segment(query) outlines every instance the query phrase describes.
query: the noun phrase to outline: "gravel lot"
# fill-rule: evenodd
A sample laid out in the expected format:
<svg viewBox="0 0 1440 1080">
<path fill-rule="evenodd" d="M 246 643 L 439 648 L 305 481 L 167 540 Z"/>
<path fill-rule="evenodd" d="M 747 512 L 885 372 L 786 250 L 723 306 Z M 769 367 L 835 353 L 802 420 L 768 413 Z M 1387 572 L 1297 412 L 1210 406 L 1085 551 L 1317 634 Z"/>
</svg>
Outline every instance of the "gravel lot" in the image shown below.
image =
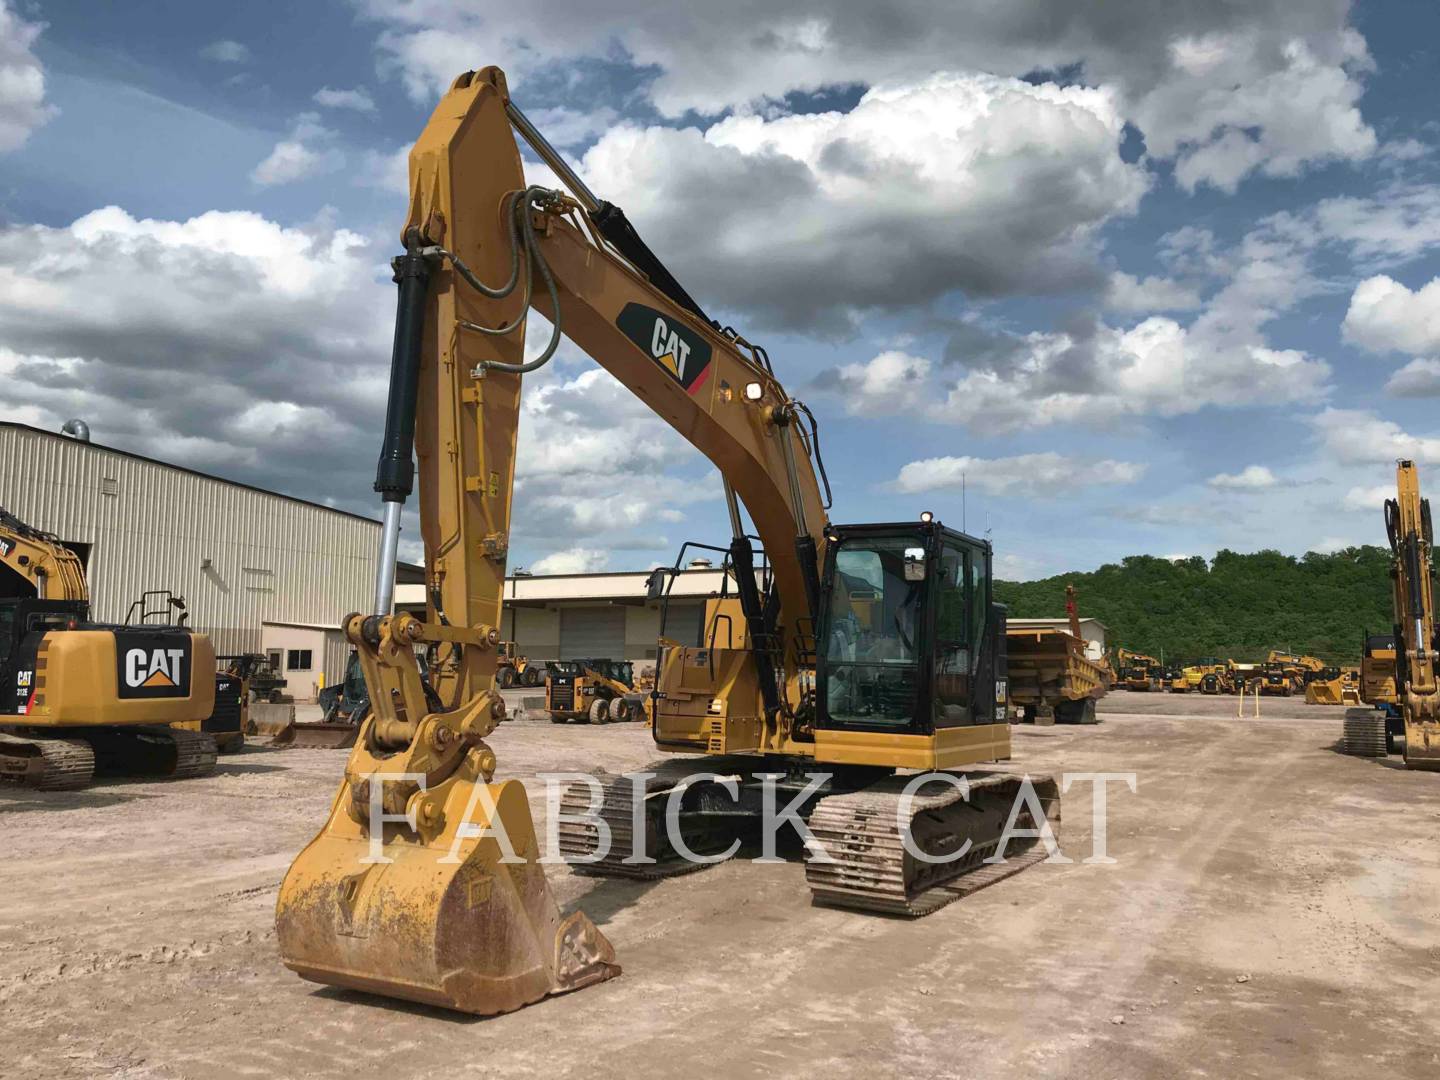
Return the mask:
<svg viewBox="0 0 1440 1080">
<path fill-rule="evenodd" d="M 619 979 L 488 1021 L 305 983 L 278 963 L 272 925 L 275 893 L 287 863 L 324 821 L 346 754 L 251 747 L 204 780 L 156 784 L 106 783 L 81 793 L 0 792 L 0 996 L 7 1030 L 3 1074 L 15 1077 L 415 1077 L 436 1075 L 636 1077 L 710 1076 L 1437 1077 L 1440 1062 L 1440 777 L 1334 752 L 1344 710 L 1265 698 L 1259 719 L 1235 719 L 1235 699 L 1116 693 L 1103 701 L 1099 727 L 1016 728 L 1014 767 L 1047 772 L 1134 771 L 1139 789 L 1109 786 L 1108 846 L 1115 865 L 1090 865 L 1092 785 L 1076 784 L 1065 798 L 1061 840 L 1073 863 L 1041 865 L 917 922 L 811 907 L 800 866 L 735 862 L 655 885 L 583 879 L 551 866 L 551 884 L 562 906 L 581 905 L 613 941 L 625 970 Z M 560 769 L 632 769 L 658 757 L 642 725 L 562 726 L 531 718 L 505 724 L 492 740 L 505 776 Z"/>
</svg>

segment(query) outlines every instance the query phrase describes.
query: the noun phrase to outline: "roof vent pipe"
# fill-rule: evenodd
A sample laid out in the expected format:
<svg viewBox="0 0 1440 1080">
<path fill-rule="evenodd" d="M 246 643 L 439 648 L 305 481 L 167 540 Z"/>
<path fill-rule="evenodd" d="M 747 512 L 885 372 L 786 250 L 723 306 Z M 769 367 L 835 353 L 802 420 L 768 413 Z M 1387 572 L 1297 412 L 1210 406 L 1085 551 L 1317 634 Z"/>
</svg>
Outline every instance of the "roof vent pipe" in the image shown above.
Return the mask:
<svg viewBox="0 0 1440 1080">
<path fill-rule="evenodd" d="M 85 421 L 77 418 L 73 418 L 64 422 L 60 430 L 63 435 L 84 443 L 88 443 L 92 440 L 89 426 Z"/>
</svg>

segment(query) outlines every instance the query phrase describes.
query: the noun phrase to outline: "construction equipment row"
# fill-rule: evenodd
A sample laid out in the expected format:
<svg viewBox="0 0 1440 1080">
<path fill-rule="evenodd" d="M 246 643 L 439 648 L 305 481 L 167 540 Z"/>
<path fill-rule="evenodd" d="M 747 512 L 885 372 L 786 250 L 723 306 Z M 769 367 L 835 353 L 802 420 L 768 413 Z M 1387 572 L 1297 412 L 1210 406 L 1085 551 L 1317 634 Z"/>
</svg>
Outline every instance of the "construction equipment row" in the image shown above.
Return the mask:
<svg viewBox="0 0 1440 1080">
<path fill-rule="evenodd" d="M 1303 695 L 1308 703 L 1340 705 L 1359 702 L 1360 670 L 1355 666 L 1328 665 L 1315 657 L 1272 651 L 1264 662 L 1254 663 L 1204 658 L 1180 667 L 1167 667 L 1152 657 L 1119 649 L 1115 653 L 1119 676 L 1115 686 L 1135 692 L 1197 693 L 1206 695 L 1239 694 L 1244 690 L 1268 696 Z"/>
</svg>

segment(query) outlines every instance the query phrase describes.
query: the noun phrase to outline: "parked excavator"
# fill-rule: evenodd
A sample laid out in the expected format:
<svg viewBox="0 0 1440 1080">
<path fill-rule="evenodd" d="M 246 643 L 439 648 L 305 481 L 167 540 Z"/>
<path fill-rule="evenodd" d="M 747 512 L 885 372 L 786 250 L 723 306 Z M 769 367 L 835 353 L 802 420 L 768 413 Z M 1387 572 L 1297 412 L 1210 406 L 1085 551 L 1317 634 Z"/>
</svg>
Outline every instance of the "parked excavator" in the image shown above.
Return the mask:
<svg viewBox="0 0 1440 1080">
<path fill-rule="evenodd" d="M 1397 673 L 1395 638 L 1393 634 L 1372 635 L 1367 628 L 1362 635 L 1362 655 L 1359 680 L 1359 698 L 1362 703 L 1382 712 L 1385 717 L 1386 753 L 1396 753 L 1399 739 L 1403 737 L 1403 718 L 1398 699 L 1396 679 Z"/>
<path fill-rule="evenodd" d="M 209 639 L 180 624 L 119 626 L 90 621 L 89 597 L 83 562 L 53 535 L 33 527 L 0 508 L 0 779 L 50 791 L 88 787 L 96 774 L 183 777 L 206 775 L 214 770 L 218 745 L 210 733 L 170 726 L 200 727 L 215 712 L 216 659 Z"/>
<path fill-rule="evenodd" d="M 1117 654 L 1121 684 L 1127 691 L 1146 692 L 1158 689 L 1161 670 L 1159 661 L 1153 657 L 1143 654 L 1132 652 L 1122 648 Z"/>
<path fill-rule="evenodd" d="M 1440 771 L 1440 684 L 1437 680 L 1436 638 L 1432 562 L 1433 529 L 1428 499 L 1421 498 L 1418 472 L 1413 460 L 1400 460 L 1397 464 L 1397 497 L 1384 502 L 1384 522 L 1392 554 L 1391 571 L 1394 618 L 1395 697 L 1399 713 L 1399 728 L 1403 736 L 1403 759 L 1407 768 Z M 1375 710 L 1351 710 L 1346 717 L 1347 742 L 1363 714 L 1384 733 L 1385 714 Z M 1385 741 L 1393 746 L 1392 732 Z"/>
<path fill-rule="evenodd" d="M 410 156 L 410 211 L 395 272 L 399 296 L 386 425 L 376 483 L 385 509 L 374 611 L 346 619 L 372 701 L 326 824 L 286 872 L 276 907 L 280 957 L 302 977 L 480 1014 L 498 1013 L 618 975 L 613 947 L 580 910 L 562 918 L 545 881 L 525 790 L 517 780 L 494 782 L 498 759 L 486 741 L 506 715 L 495 681 L 522 377 L 550 360 L 564 334 L 687 439 L 720 471 L 733 537 L 722 551 L 747 625 L 748 648 L 663 644 L 653 702 L 656 746 L 690 757 L 653 767 L 637 793 L 631 778 L 601 776 L 603 799 L 584 824 L 560 833 L 562 851 L 596 856 L 588 871 L 652 879 L 698 868 L 673 848 L 662 818 L 666 803 L 677 805 L 679 837 L 695 851 L 712 851 L 738 823 L 757 824 L 764 801 L 798 799 L 813 838 L 833 860 L 805 867 L 814 900 L 885 913 L 921 915 L 1044 858 L 1045 847 L 1005 848 L 1017 828 L 1045 838 L 1059 817 L 1055 779 L 971 768 L 1010 757 L 999 612 L 991 597 L 991 545 L 933 521 L 834 525 L 813 415 L 783 389 L 763 348 L 710 321 L 614 205 L 598 200 L 510 100 L 502 72 L 489 68 L 461 75 L 442 98 Z M 425 618 L 391 613 L 400 513 L 413 484 L 417 464 L 427 600 Z M 516 132 L 569 188 L 564 192 L 526 185 Z M 968 770 L 968 801 L 954 783 L 926 782 L 908 803 L 900 770 Z M 523 335 L 531 305 L 550 322 L 549 343 L 526 362 Z M 432 691 L 421 677 L 416 645 L 445 650 Z M 596 843 L 599 822 L 615 825 L 608 855 Z M 905 856 L 905 835 L 927 858 Z"/>
</svg>

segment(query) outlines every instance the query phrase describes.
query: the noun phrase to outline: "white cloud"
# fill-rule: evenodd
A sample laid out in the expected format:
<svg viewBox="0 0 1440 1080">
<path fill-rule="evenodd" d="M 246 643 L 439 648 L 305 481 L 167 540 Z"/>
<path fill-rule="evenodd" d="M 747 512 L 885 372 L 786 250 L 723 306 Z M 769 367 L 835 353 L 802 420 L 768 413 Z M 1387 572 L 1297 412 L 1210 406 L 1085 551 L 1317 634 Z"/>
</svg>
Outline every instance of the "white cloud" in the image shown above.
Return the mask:
<svg viewBox="0 0 1440 1080">
<path fill-rule="evenodd" d="M 344 166 L 344 154 L 331 145 L 334 133 L 320 124 L 316 113 L 305 113 L 298 117 L 289 135 L 276 144 L 269 155 L 254 168 L 250 178 L 260 186 L 272 186 L 290 183 L 316 175 L 338 170 Z"/>
<path fill-rule="evenodd" d="M 1410 435 L 1393 421 L 1385 420 L 1368 411 L 1327 408 L 1311 419 L 1322 449 L 1342 464 L 1374 464 L 1391 463 L 1400 458 L 1412 459 L 1424 464 L 1440 464 L 1440 437 Z"/>
<path fill-rule="evenodd" d="M 390 152 L 368 150 L 363 154 L 356 180 L 357 183 L 396 194 L 409 196 L 409 180 L 408 165 L 410 148 L 406 146 Z M 531 178 L 531 183 L 538 182 Z"/>
<path fill-rule="evenodd" d="M 598 106 L 592 110 L 584 112 L 566 107 L 543 108 L 527 112 L 527 116 L 545 136 L 553 146 L 564 148 L 574 147 L 588 142 L 607 131 L 616 124 L 619 114 L 610 106 Z"/>
<path fill-rule="evenodd" d="M 1268 467 L 1260 465 L 1251 465 L 1234 474 L 1219 473 L 1209 478 L 1206 482 L 1208 486 L 1217 489 L 1244 491 L 1257 491 L 1275 487 L 1280 481 Z"/>
<path fill-rule="evenodd" d="M 313 96 L 313 100 L 319 105 L 326 108 L 345 109 L 368 113 L 376 112 L 376 106 L 368 91 L 361 87 L 350 89 L 336 89 L 326 86 L 317 91 Z"/>
<path fill-rule="evenodd" d="M 1393 484 L 1367 487 L 1353 487 L 1348 490 L 1342 500 L 1342 504 L 1346 510 L 1372 512 L 1380 510 L 1385 500 L 1395 496 L 1395 488 Z"/>
<path fill-rule="evenodd" d="M 239 64 L 248 62 L 251 57 L 250 49 L 244 44 L 234 40 L 222 39 L 209 44 L 200 50 L 200 57 L 217 62 Z"/>
<path fill-rule="evenodd" d="M 1348 1 L 1258 0 L 1241 4 L 1210 0 L 1184 4 L 1076 4 L 1068 0 L 885 0 L 804 0 L 779 6 L 768 0 L 739 0 L 723 5 L 684 0 L 658 6 L 636 0 L 595 0 L 579 8 L 562 0 L 538 0 L 500 12 L 462 0 L 427 0 L 402 5 L 365 0 L 366 13 L 384 25 L 379 42 L 386 70 L 397 71 L 420 101 L 441 91 L 478 56 L 505 67 L 522 101 L 532 84 L 549 89 L 568 61 L 613 65 L 621 54 L 658 72 L 642 90 L 666 116 L 707 115 L 834 87 L 880 85 L 913 78 L 915 71 L 984 71 L 1011 76 L 1083 66 L 1085 82 L 1114 90 L 1123 116 L 1142 130 L 1150 155 L 1175 161 L 1180 183 L 1228 188 L 1253 171 L 1289 177 L 1312 163 L 1365 158 L 1376 151 L 1376 138 L 1357 107 L 1371 65 L 1363 37 L 1350 26 Z M 741 33 L 744 47 L 716 48 Z"/>
<path fill-rule="evenodd" d="M 1418 358 L 1409 362 L 1394 373 L 1386 383 L 1385 390 L 1387 394 L 1397 397 L 1433 397 L 1440 396 L 1440 360 L 1428 358 Z"/>
<path fill-rule="evenodd" d="M 1041 577 L 1047 570 L 1046 565 L 1039 560 L 1010 551 L 996 551 L 993 558 L 993 573 L 996 579 L 1007 581 L 1027 581 Z"/>
<path fill-rule="evenodd" d="M 1440 351 L 1440 278 L 1435 278 L 1415 292 L 1386 275 L 1377 275 L 1361 282 L 1354 290 L 1343 326 L 1344 339 L 1366 349 L 1377 352 L 1395 350 L 1413 355 Z"/>
<path fill-rule="evenodd" d="M 1324 239 L 1347 246 L 1353 258 L 1362 262 L 1381 265 L 1408 260 L 1440 245 L 1440 184 L 1396 184 L 1386 186 L 1373 196 L 1361 198 L 1347 196 L 1327 199 L 1317 204 L 1312 215 L 1314 227 Z"/>
<path fill-rule="evenodd" d="M 844 394 L 847 411 L 855 415 L 874 415 L 907 412 L 925 407 L 932 390 L 927 381 L 931 366 L 928 360 L 896 350 L 881 353 L 866 363 L 844 365 L 830 375 L 821 377 L 821 386 Z"/>
<path fill-rule="evenodd" d="M 377 250 L 359 235 L 322 219 L 304 228 L 287 228 L 254 213 L 213 211 L 184 221 L 141 219 L 113 206 L 86 215 L 67 227 L 0 226 L 0 380 L 9 390 L 0 415 L 54 430 L 70 415 L 87 419 L 100 442 L 364 513 L 374 513 L 373 472 L 386 399 L 394 307 L 385 243 Z M 567 343 L 552 364 L 526 377 L 517 454 L 513 533 L 518 547 L 544 555 L 574 549 L 674 554 L 665 529 L 676 529 L 689 506 L 720 498 L 722 487 L 710 464 L 639 399 Z M 533 358 L 549 335 L 548 323 L 532 314 L 526 354 Z M 406 541 L 417 535 L 408 513 Z"/>
<path fill-rule="evenodd" d="M 1159 156 L 1176 158 L 1176 179 L 1187 190 L 1204 183 L 1231 192 L 1242 179 L 1258 170 L 1269 176 L 1295 176 L 1310 164 L 1332 160 L 1361 160 L 1375 153 L 1378 141 L 1356 106 L 1364 88 L 1359 78 L 1372 66 L 1363 38 L 1355 31 L 1333 26 L 1331 32 L 1308 41 L 1296 37 L 1282 42 L 1264 40 L 1247 33 L 1221 32 L 1197 38 L 1175 38 L 1170 45 L 1171 69 L 1164 83 L 1136 105 L 1135 120 L 1147 138 L 1147 147 Z"/>
<path fill-rule="evenodd" d="M 373 456 L 383 418 L 394 294 L 380 256 L 370 251 L 364 237 L 321 221 L 305 228 L 286 228 L 255 213 L 213 211 L 182 221 L 135 218 L 118 207 L 105 207 L 60 228 L 40 225 L 0 227 L 0 342 L 5 342 L 7 400 L 26 403 L 18 412 L 7 403 L 3 413 L 52 430 L 71 415 L 85 418 L 98 441 L 314 499 L 335 498 L 349 509 L 372 511 Z"/>
<path fill-rule="evenodd" d="M 654 551 L 668 549 L 670 543 L 661 530 L 684 520 L 684 507 L 719 497 L 723 487 L 701 455 L 623 385 L 567 344 L 552 364 L 526 378 L 517 455 L 513 529 L 517 535 L 540 547 L 560 550 L 575 546 Z M 548 325 L 535 316 L 529 333 L 534 352 L 548 335 Z M 571 369 L 577 362 L 587 365 L 577 373 Z"/>
<path fill-rule="evenodd" d="M 1186 415 L 1210 406 L 1231 407 L 1319 403 L 1329 393 L 1331 369 L 1327 362 L 1297 350 L 1273 348 L 1264 333 L 1267 324 L 1322 288 L 1309 269 L 1310 245 L 1294 235 L 1289 218 L 1263 223 L 1231 251 L 1217 251 L 1211 236 L 1199 230 L 1168 236 L 1164 254 L 1169 261 L 1227 275 L 1228 279 L 1187 325 L 1171 317 L 1154 315 L 1128 328 L 1074 319 L 1068 329 L 1002 336 L 998 345 L 970 355 L 967 339 L 954 338 L 956 358 L 966 365 L 956 376 L 951 368 L 934 367 L 932 418 L 962 423 L 979 432 L 1003 433 L 1064 423 L 1106 424 L 1125 417 Z"/>
<path fill-rule="evenodd" d="M 45 75 L 43 67 L 32 48 L 45 26 L 41 23 L 27 21 L 10 8 L 6 0 L 0 0 L 0 152 L 13 150 L 23 145 L 33 131 L 51 119 L 59 110 L 45 103 Z"/>
<path fill-rule="evenodd" d="M 552 553 L 537 560 L 530 569 L 534 574 L 578 574 L 598 572 L 606 569 L 609 564 L 609 552 L 594 548 L 576 547 Z"/>
<path fill-rule="evenodd" d="M 1165 311 L 1189 310 L 1201 307 L 1201 300 L 1196 289 L 1166 277 L 1150 276 L 1142 280 L 1123 272 L 1113 272 L 1110 277 L 1104 299 L 1106 308 L 1116 311 L 1147 314 Z"/>
<path fill-rule="evenodd" d="M 984 431 L 1000 433 L 1073 422 L 1100 424 L 1125 416 L 1172 416 L 1193 413 L 1205 407 L 1316 402 L 1324 396 L 1330 372 L 1329 364 L 1294 350 L 1275 350 L 1256 343 L 1228 342 L 1216 327 L 1198 322 L 1187 328 L 1172 319 L 1156 316 L 1126 330 L 1100 325 L 1084 340 L 1067 333 L 1032 333 L 1023 338 L 1028 348 L 1016 364 L 1003 371 L 981 370 L 967 372 L 953 385 L 934 415 Z"/>
<path fill-rule="evenodd" d="M 1120 160 L 1122 121 L 1106 91 L 976 75 L 937 74 L 916 82 L 872 88 L 851 111 L 779 116 L 734 115 L 705 129 L 621 126 L 608 130 L 584 156 L 581 171 L 594 188 L 621 205 L 696 296 L 772 324 L 846 331 L 860 311 L 918 306 L 955 289 L 978 295 L 1070 289 L 1100 276 L 1093 260 L 1098 227 L 1134 210 L 1148 183 L 1143 169 Z M 696 221 L 705 221 L 705 241 L 697 242 Z"/>
<path fill-rule="evenodd" d="M 1405 138 L 1388 141 L 1381 146 L 1379 153 L 1382 158 L 1392 162 L 1411 162 L 1428 156 L 1435 151 L 1433 147 L 1413 138 Z"/>
<path fill-rule="evenodd" d="M 999 458 L 939 457 L 910 462 L 902 467 L 894 483 L 895 490 L 909 494 L 940 490 L 960 490 L 962 486 L 992 495 L 1057 496 L 1086 487 L 1127 485 L 1138 481 L 1147 470 L 1144 464 L 1112 460 L 1090 461 L 1064 456 L 1054 451 Z"/>
</svg>

